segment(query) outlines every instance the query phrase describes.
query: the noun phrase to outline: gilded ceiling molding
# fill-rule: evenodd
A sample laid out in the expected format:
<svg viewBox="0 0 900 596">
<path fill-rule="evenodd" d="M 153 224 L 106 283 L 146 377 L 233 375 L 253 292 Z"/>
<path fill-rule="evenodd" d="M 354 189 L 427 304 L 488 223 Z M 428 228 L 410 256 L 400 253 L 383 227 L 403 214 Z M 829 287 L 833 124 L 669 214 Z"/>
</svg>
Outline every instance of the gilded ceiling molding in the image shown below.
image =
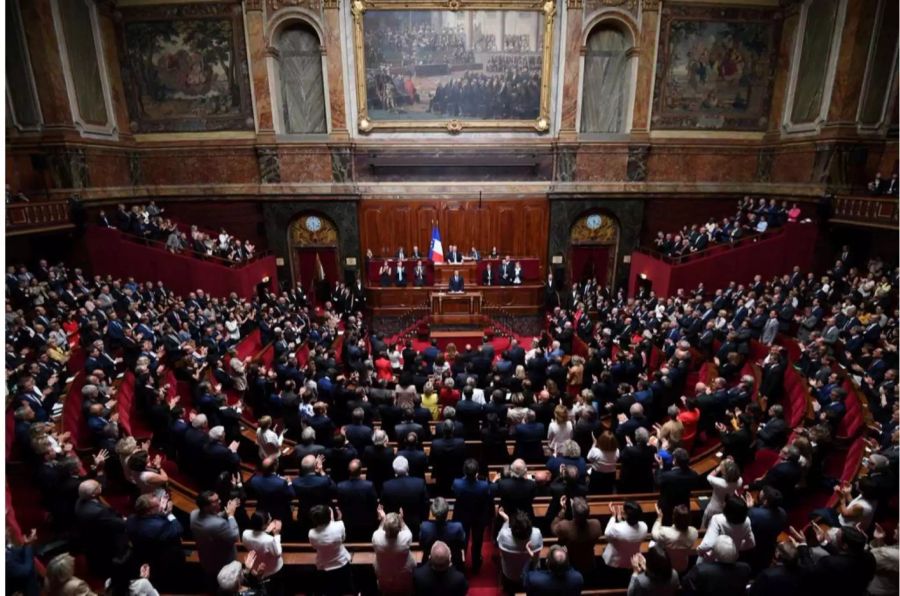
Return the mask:
<svg viewBox="0 0 900 596">
<path fill-rule="evenodd" d="M 641 4 L 642 10 L 649 11 L 659 11 L 660 1 L 662 0 L 642 0 Z"/>
</svg>

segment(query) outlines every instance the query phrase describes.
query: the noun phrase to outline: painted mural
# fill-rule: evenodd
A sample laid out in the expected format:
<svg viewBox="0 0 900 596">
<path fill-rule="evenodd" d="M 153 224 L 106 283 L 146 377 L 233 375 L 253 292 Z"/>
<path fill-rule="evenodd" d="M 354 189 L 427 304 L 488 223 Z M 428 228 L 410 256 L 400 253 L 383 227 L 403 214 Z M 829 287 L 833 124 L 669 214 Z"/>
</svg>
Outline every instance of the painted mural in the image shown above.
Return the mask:
<svg viewBox="0 0 900 596">
<path fill-rule="evenodd" d="M 252 130 L 254 126 L 252 112 L 241 8 L 239 4 L 188 4 L 122 8 L 123 21 L 120 35 L 123 77 L 125 81 L 132 129 L 138 133 L 185 131 Z"/>
<path fill-rule="evenodd" d="M 772 10 L 671 5 L 663 8 L 655 86 L 652 125 L 656 129 L 745 130 L 765 130 L 768 124 L 780 29 L 780 15 Z"/>
</svg>

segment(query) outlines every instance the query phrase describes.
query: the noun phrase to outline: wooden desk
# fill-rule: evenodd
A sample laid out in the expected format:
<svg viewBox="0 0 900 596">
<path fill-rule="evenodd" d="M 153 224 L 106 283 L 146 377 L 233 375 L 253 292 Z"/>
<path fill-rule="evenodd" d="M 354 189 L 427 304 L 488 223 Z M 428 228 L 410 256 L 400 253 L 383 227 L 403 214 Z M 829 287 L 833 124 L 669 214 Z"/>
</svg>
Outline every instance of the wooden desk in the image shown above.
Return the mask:
<svg viewBox="0 0 900 596">
<path fill-rule="evenodd" d="M 482 301 L 482 292 L 471 292 L 453 293 L 438 291 L 430 293 L 430 301 L 432 321 L 438 324 L 480 324 L 482 319 L 481 313 Z"/>
<path fill-rule="evenodd" d="M 466 284 L 467 289 L 482 293 L 482 313 L 489 315 L 492 310 L 501 308 L 510 313 L 525 315 L 535 315 L 539 313 L 543 303 L 544 286 L 538 284 L 515 286 L 473 286 Z M 374 316 L 399 316 L 407 313 L 412 309 L 430 309 L 430 296 L 437 292 L 447 292 L 447 285 L 429 287 L 408 287 L 404 288 L 392 287 L 383 288 L 371 286 L 367 288 L 368 305 L 372 310 Z"/>
</svg>

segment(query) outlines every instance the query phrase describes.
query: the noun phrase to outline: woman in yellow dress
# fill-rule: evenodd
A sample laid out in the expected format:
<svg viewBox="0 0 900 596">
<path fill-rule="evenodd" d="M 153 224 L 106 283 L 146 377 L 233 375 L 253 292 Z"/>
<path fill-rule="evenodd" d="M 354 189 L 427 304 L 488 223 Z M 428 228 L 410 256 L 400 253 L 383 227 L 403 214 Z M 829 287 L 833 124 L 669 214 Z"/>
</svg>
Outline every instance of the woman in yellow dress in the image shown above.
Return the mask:
<svg viewBox="0 0 900 596">
<path fill-rule="evenodd" d="M 424 386 L 421 400 L 422 406 L 431 412 L 432 420 L 438 420 L 440 415 L 440 409 L 438 399 L 438 393 L 435 391 L 433 383 L 429 380 Z"/>
</svg>

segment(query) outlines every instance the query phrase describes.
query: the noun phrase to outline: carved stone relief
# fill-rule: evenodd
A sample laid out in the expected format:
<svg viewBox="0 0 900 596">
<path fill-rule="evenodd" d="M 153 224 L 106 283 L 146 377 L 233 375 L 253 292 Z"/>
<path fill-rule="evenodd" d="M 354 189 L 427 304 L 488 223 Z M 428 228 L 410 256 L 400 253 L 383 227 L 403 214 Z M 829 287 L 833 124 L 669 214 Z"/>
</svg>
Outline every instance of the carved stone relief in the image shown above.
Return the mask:
<svg viewBox="0 0 900 596">
<path fill-rule="evenodd" d="M 638 146 L 629 146 L 628 151 L 627 166 L 626 173 L 628 181 L 633 182 L 642 182 L 646 180 L 648 175 L 648 160 L 650 149 L 650 145 L 640 145 Z"/>
<path fill-rule="evenodd" d="M 83 149 L 78 148 L 70 149 L 63 148 L 52 151 L 49 155 L 49 160 L 52 179 L 55 187 L 62 188 L 82 189 L 90 186 L 89 172 L 85 153 Z"/>
<path fill-rule="evenodd" d="M 764 148 L 759 150 L 757 157 L 756 173 L 755 178 L 757 182 L 766 183 L 771 182 L 771 173 L 774 160 L 774 151 L 770 148 Z"/>
<path fill-rule="evenodd" d="M 353 179 L 352 166 L 353 157 L 349 148 L 342 147 L 331 149 L 331 155 L 332 177 L 334 183 L 341 183 L 352 182 Z"/>
<path fill-rule="evenodd" d="M 569 147 L 560 147 L 557 152 L 556 159 L 556 163 L 555 180 L 559 182 L 570 182 L 574 180 L 575 176 L 577 152 L 575 148 Z"/>
<path fill-rule="evenodd" d="M 280 164 L 277 149 L 258 147 L 256 150 L 260 180 L 264 184 L 272 184 L 281 182 L 280 169 Z"/>
</svg>

